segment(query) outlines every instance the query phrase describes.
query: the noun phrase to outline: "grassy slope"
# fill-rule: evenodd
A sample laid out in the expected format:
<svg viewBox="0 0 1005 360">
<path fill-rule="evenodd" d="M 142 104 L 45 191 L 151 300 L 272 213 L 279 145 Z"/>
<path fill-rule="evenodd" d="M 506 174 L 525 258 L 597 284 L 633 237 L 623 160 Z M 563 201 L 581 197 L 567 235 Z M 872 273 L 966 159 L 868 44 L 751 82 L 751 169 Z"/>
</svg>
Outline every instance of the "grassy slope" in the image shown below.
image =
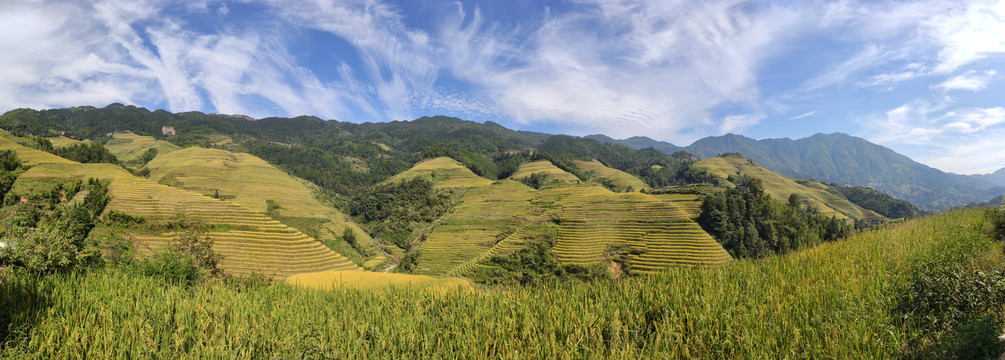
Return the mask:
<svg viewBox="0 0 1005 360">
<path fill-rule="evenodd" d="M 729 174 L 739 174 L 751 176 L 762 180 L 766 192 L 778 201 L 786 202 L 791 194 L 798 194 L 802 199 L 804 206 L 809 206 L 822 214 L 829 216 L 836 216 L 842 219 L 880 219 L 882 216 L 870 210 L 864 209 L 847 200 L 826 191 L 822 186 L 806 186 L 798 183 L 777 173 L 771 171 L 745 158 L 727 157 L 717 157 L 699 161 L 695 165 L 725 179 Z"/>
<path fill-rule="evenodd" d="M 411 179 L 415 177 L 420 177 L 433 182 L 435 187 L 440 188 L 460 188 L 486 186 L 492 184 L 491 180 L 478 176 L 458 162 L 448 157 L 439 157 L 420 162 L 411 168 L 390 178 L 387 182 L 391 182 L 407 180 Z"/>
<path fill-rule="evenodd" d="M 166 154 L 181 149 L 179 146 L 163 140 L 157 140 L 151 136 L 143 136 L 135 134 L 114 134 L 112 139 L 105 144 L 106 148 L 121 161 L 126 161 L 131 160 L 140 155 L 148 149 L 153 148 L 158 149 L 158 154 Z"/>
<path fill-rule="evenodd" d="M 891 313 L 896 303 L 896 287 L 909 277 L 910 260 L 934 256 L 939 248 L 974 242 L 990 264 L 1005 262 L 1001 245 L 987 233 L 981 211 L 964 211 L 907 221 L 794 254 L 761 260 L 743 260 L 712 268 L 676 268 L 662 275 L 618 281 L 536 288 L 496 288 L 491 291 L 438 293 L 404 288 L 324 291 L 306 290 L 287 285 L 240 287 L 216 284 L 188 289 L 111 269 L 89 273 L 44 277 L 7 273 L 0 290 L 17 333 L 0 357 L 17 358 L 219 357 L 226 358 L 266 358 L 324 354 L 360 358 L 787 358 L 898 358 L 912 329 L 905 329 Z"/>
<path fill-rule="evenodd" d="M 255 212 L 266 213 L 268 200 L 273 200 L 282 207 L 277 212 L 284 217 L 318 219 L 324 223 L 314 236 L 334 240 L 334 234 L 341 235 L 346 226 L 353 228 L 362 247 L 372 249 L 378 263 L 384 259 L 375 248 L 374 240 L 345 214 L 324 205 L 315 199 L 309 187 L 303 182 L 294 178 L 263 160 L 250 154 L 229 152 L 225 150 L 191 147 L 164 154 L 160 154 L 146 165 L 151 169 L 150 180 L 207 195 L 214 195 L 218 190 L 220 195 Z M 309 220 L 289 224 L 299 228 L 311 223 Z M 301 231 L 312 231 L 302 227 Z"/>
<path fill-rule="evenodd" d="M 516 180 L 528 177 L 535 173 L 545 173 L 550 176 L 549 181 L 556 180 L 568 183 L 578 183 L 579 179 L 574 175 L 563 170 L 554 165 L 550 161 L 543 160 L 521 164 L 517 171 L 509 177 Z"/>
<path fill-rule="evenodd" d="M 644 181 L 632 175 L 619 170 L 608 167 L 596 160 L 588 161 L 580 161 L 578 160 L 574 162 L 584 171 L 594 171 L 597 177 L 609 179 L 614 182 L 615 186 L 620 189 L 631 187 L 635 192 L 647 187 Z"/>
</svg>

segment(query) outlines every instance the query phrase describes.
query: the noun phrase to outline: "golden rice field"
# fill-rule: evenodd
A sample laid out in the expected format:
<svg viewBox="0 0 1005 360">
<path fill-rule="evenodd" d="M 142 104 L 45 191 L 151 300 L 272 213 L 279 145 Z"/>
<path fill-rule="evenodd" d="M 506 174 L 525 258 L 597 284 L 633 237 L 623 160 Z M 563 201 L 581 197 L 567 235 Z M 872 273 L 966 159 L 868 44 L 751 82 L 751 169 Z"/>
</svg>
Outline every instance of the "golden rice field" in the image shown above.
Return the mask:
<svg viewBox="0 0 1005 360">
<path fill-rule="evenodd" d="M 73 139 L 66 137 L 61 136 L 57 137 L 47 138 L 55 148 L 59 148 L 79 144 L 88 144 L 92 141 L 88 140 L 84 140 L 82 141 Z"/>
<path fill-rule="evenodd" d="M 569 197 L 561 201 L 562 217 L 554 250 L 559 260 L 566 263 L 585 264 L 601 263 L 608 259 L 611 247 L 627 247 L 632 251 L 627 260 L 632 270 L 641 273 L 654 273 L 672 266 L 717 265 L 729 262 L 733 258 L 693 220 L 693 215 L 677 205 L 691 197 L 685 194 L 674 201 L 674 196 L 654 196 L 637 193 L 626 194 L 598 193 L 592 196 Z"/>
<path fill-rule="evenodd" d="M 634 176 L 623 171 L 608 167 L 596 160 L 588 161 L 575 160 L 575 164 L 584 171 L 593 171 L 597 177 L 611 180 L 619 191 L 631 188 L 635 192 L 648 187 L 642 180 Z"/>
<path fill-rule="evenodd" d="M 27 165 L 33 165 L 41 163 L 54 163 L 75 164 L 75 162 L 71 161 L 44 151 L 24 147 L 13 140 L 11 135 L 5 131 L 0 130 L 0 150 L 15 150 L 20 160 Z"/>
<path fill-rule="evenodd" d="M 587 283 L 567 283 L 546 287 L 506 287 L 438 292 L 406 287 L 312 290 L 286 284 L 258 285 L 214 283 L 190 288 L 111 268 L 87 272 L 39 277 L 14 271 L 0 274 L 0 318 L 10 320 L 11 336 L 0 351 L 1 358 L 34 359 L 73 358 L 264 358 L 457 359 L 480 358 L 503 359 L 899 359 L 907 351 L 910 339 L 922 331 L 894 316 L 899 286 L 911 278 L 914 264 L 960 244 L 972 244 L 978 259 L 998 268 L 1005 260 L 1002 244 L 990 235 L 982 211 L 961 211 L 905 221 L 793 254 L 758 260 L 740 260 L 713 267 L 674 267 L 653 276 Z"/>
<path fill-rule="evenodd" d="M 872 219 L 882 219 L 884 216 L 858 206 L 845 199 L 826 191 L 822 184 L 814 187 L 805 186 L 759 165 L 748 159 L 732 157 L 718 157 L 700 160 L 695 165 L 725 179 L 730 175 L 741 174 L 760 179 L 763 184 L 765 192 L 777 200 L 785 203 L 791 194 L 796 194 L 800 196 L 804 206 L 808 206 L 820 213 L 827 216 L 834 216 L 840 219 L 853 219 L 857 220 Z"/>
<path fill-rule="evenodd" d="M 337 288 L 370 289 L 382 289 L 390 287 L 418 289 L 426 289 L 438 291 L 450 291 L 456 288 L 472 289 L 472 284 L 468 280 L 460 278 L 446 278 L 417 275 L 360 271 L 342 271 L 331 270 L 327 271 L 296 274 L 286 278 L 285 282 L 296 286 L 315 289 L 330 290 Z"/>
<path fill-rule="evenodd" d="M 215 199 L 196 193 L 171 187 L 135 177 L 119 167 L 109 164 L 40 164 L 30 169 L 21 176 L 25 180 L 56 177 L 85 179 L 91 177 L 110 179 L 109 193 L 112 198 L 105 211 L 119 211 L 156 222 L 182 219 L 186 221 L 237 228 L 229 231 L 212 231 L 207 234 L 214 242 L 214 250 L 224 256 L 221 266 L 227 273 L 243 275 L 254 273 L 281 278 L 297 273 L 327 270 L 355 270 L 360 269 L 346 258 L 332 251 L 314 239 L 263 214 L 232 203 Z M 149 255 L 169 244 L 178 234 L 167 232 L 158 234 L 135 234 L 132 238 L 136 250 L 143 255 Z"/>
<path fill-rule="evenodd" d="M 528 177 L 533 174 L 538 173 L 543 173 L 549 176 L 548 181 L 556 180 L 567 183 L 579 183 L 580 179 L 574 175 L 559 168 L 547 160 L 540 160 L 521 164 L 515 173 L 513 173 L 509 178 L 518 180 Z"/>
<path fill-rule="evenodd" d="M 182 148 L 174 144 L 164 140 L 158 140 L 154 137 L 127 133 L 125 134 L 113 134 L 112 139 L 105 143 L 105 147 L 117 157 L 120 161 L 128 161 L 134 159 L 146 151 L 152 148 L 157 149 L 159 155 L 165 154 L 182 149 Z"/>
<path fill-rule="evenodd" d="M 160 156 L 174 151 L 181 150 L 181 147 L 163 140 L 158 140 L 151 136 L 145 136 L 134 134 L 113 134 L 113 137 L 103 145 L 119 160 L 124 161 L 133 160 L 149 149 L 156 148 Z"/>
<path fill-rule="evenodd" d="M 226 150 L 192 147 L 157 156 L 146 165 L 151 171 L 149 180 L 206 195 L 219 194 L 222 198 L 255 212 L 266 213 L 268 200 L 272 200 L 281 207 L 277 210 L 278 216 L 295 218 L 318 219 L 324 223 L 318 236 L 335 237 L 331 234 L 341 235 L 348 225 L 357 235 L 357 240 L 362 247 L 372 249 L 374 254 L 378 254 L 374 240 L 345 214 L 318 201 L 314 196 L 307 182 L 293 177 L 258 157 L 244 153 L 234 153 Z M 372 260 L 379 263 L 383 261 L 381 254 Z M 293 227 L 302 225 L 290 223 Z M 306 229 L 298 229 L 302 231 L 311 231 Z"/>
<path fill-rule="evenodd" d="M 518 227 L 527 220 L 537 218 L 531 200 L 535 194 L 535 190 L 520 183 L 510 180 L 502 180 L 487 186 L 473 188 L 464 193 L 460 203 L 451 212 L 435 223 L 426 240 L 420 246 L 419 266 L 415 273 L 424 274 L 444 274 L 456 267 L 487 252 L 495 245 L 497 237 L 508 229 Z"/>
<path fill-rule="evenodd" d="M 453 276 L 468 276 L 474 273 L 475 268 L 487 266 L 480 263 L 495 256 L 505 256 L 513 253 L 523 248 L 538 237 L 549 232 L 557 231 L 557 226 L 541 219 L 535 220 L 527 220 L 515 231 L 499 241 L 488 250 L 456 266 L 448 271 L 446 275 Z"/>
<path fill-rule="evenodd" d="M 448 157 L 439 157 L 420 162 L 411 168 L 392 177 L 385 182 L 394 182 L 408 180 L 418 177 L 431 181 L 436 188 L 464 188 L 486 186 L 491 185 L 493 181 L 479 176 L 460 163 Z"/>
</svg>

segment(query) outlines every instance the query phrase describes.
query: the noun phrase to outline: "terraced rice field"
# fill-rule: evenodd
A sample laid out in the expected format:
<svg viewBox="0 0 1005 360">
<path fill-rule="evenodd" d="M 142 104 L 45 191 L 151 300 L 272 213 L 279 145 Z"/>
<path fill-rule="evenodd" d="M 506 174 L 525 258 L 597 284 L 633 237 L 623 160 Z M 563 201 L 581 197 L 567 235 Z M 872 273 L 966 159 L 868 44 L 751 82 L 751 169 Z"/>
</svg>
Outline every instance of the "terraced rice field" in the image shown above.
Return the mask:
<svg viewBox="0 0 1005 360">
<path fill-rule="evenodd" d="M 278 278 L 284 278 L 292 274 L 330 270 L 359 270 L 352 262 L 304 234 L 262 214 L 232 203 L 215 199 L 196 193 L 171 187 L 135 177 L 119 167 L 109 164 L 46 164 L 38 164 L 21 176 L 25 179 L 59 177 L 85 179 L 91 177 L 113 179 L 108 189 L 112 199 L 105 211 L 120 211 L 136 216 L 141 216 L 153 222 L 182 219 L 213 225 L 221 225 L 232 229 L 225 231 L 214 231 L 206 234 L 215 241 L 214 249 L 225 257 L 220 266 L 229 274 L 246 275 L 253 272 Z M 178 234 L 170 233 L 134 235 L 134 246 L 141 255 L 149 255 L 170 242 Z"/>
<path fill-rule="evenodd" d="M 0 130 L 0 150 L 15 150 L 21 161 L 27 165 L 33 165 L 41 163 L 53 163 L 76 164 L 74 162 L 52 154 L 42 151 L 25 147 L 19 144 L 13 140 L 11 135 L 5 131 Z"/>
<path fill-rule="evenodd" d="M 323 204 L 314 198 L 310 183 L 293 177 L 260 158 L 244 153 L 234 153 L 226 150 L 191 147 L 158 156 L 147 164 L 147 168 L 151 169 L 150 180 L 207 195 L 219 194 L 225 199 L 255 212 L 266 213 L 269 199 L 281 207 L 275 212 L 282 217 L 309 219 L 317 219 L 317 221 L 299 222 L 288 221 L 287 224 L 326 240 L 338 241 L 333 234 L 341 235 L 346 227 L 352 228 L 357 235 L 357 240 L 362 247 L 371 249 L 376 256 L 370 264 L 383 263 L 384 257 L 376 248 L 374 240 L 345 214 Z M 322 223 L 315 229 L 304 227 L 318 221 Z"/>
<path fill-rule="evenodd" d="M 644 188 L 648 188 L 644 181 L 634 176 L 623 171 L 608 167 L 596 160 L 588 161 L 580 161 L 578 160 L 574 162 L 579 168 L 585 171 L 593 171 L 596 177 L 608 179 L 613 182 L 617 189 L 622 190 L 630 188 L 634 191 L 638 191 Z"/>
<path fill-rule="evenodd" d="M 435 225 L 425 241 L 420 246 L 420 255 L 416 274 L 444 274 L 492 249 L 496 244 L 497 237 L 508 229 L 520 227 L 525 221 L 537 219 L 540 213 L 535 213 L 535 207 L 530 203 L 536 193 L 533 189 L 515 181 L 503 180 L 490 185 L 470 189 L 462 197 L 462 203 Z"/>
<path fill-rule="evenodd" d="M 626 246 L 638 254 L 629 255 L 628 262 L 634 272 L 653 273 L 674 265 L 713 265 L 731 261 L 730 255 L 692 220 L 694 215 L 676 204 L 682 202 L 693 202 L 684 197 L 661 197 L 638 194 L 612 195 L 605 196 L 572 197 L 562 200 L 562 220 L 554 250 L 559 260 L 566 263 L 589 264 L 601 263 L 606 260 L 610 247 Z"/>
<path fill-rule="evenodd" d="M 394 182 L 412 179 L 416 177 L 423 178 L 432 182 L 436 188 L 465 188 L 485 186 L 492 184 L 491 180 L 478 176 L 469 169 L 458 162 L 448 157 L 440 157 L 420 162 L 411 168 L 390 178 L 387 182 Z"/>
<path fill-rule="evenodd" d="M 503 256 L 511 254 L 521 249 L 525 246 L 537 236 L 554 230 L 556 226 L 550 223 L 538 220 L 539 221 L 526 221 L 520 228 L 497 243 L 488 250 L 477 256 L 449 270 L 447 274 L 451 276 L 464 276 L 471 275 L 477 267 L 488 267 L 479 263 L 496 256 Z"/>
<path fill-rule="evenodd" d="M 544 173 L 549 175 L 549 181 L 556 180 L 567 183 L 575 184 L 580 182 L 580 179 L 574 175 L 559 168 L 547 160 L 542 160 L 521 164 L 517 171 L 510 176 L 510 178 L 518 180 L 528 177 L 533 174 L 538 173 Z"/>
<path fill-rule="evenodd" d="M 79 144 L 89 144 L 91 140 L 86 140 L 82 141 L 69 138 L 61 136 L 57 137 L 47 138 L 53 146 L 57 148 L 69 146 Z"/>
<path fill-rule="evenodd" d="M 113 134 L 113 138 L 103 145 L 121 161 L 127 161 L 132 160 L 151 148 L 156 148 L 159 156 L 165 154 L 182 149 L 181 147 L 163 140 L 158 140 L 151 136 L 145 136 L 134 134 Z"/>
</svg>

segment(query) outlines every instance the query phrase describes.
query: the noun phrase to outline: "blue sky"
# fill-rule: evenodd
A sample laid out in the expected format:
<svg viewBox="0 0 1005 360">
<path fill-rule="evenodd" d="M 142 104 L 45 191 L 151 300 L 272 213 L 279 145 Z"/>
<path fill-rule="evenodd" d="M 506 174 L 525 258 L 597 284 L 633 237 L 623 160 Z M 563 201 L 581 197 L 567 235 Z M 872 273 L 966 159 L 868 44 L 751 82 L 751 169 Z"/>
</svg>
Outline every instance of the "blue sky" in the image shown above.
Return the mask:
<svg viewBox="0 0 1005 360">
<path fill-rule="evenodd" d="M 287 1 L 214 1 L 102 0 L 92 1 L 3 1 L 0 9 L 0 112 L 20 107 L 45 108 L 118 102 L 178 112 L 193 110 L 258 117 L 310 115 L 352 122 L 403 120 L 439 113 L 477 121 L 491 120 L 512 128 L 578 135 L 601 133 L 618 138 L 642 135 L 684 146 L 704 136 L 737 133 L 756 138 L 809 136 L 819 132 L 845 132 L 882 144 L 930 166 L 958 173 L 987 173 L 1005 165 L 1005 1 L 640 1 L 636 0 L 514 1 L 391 1 L 369 0 Z"/>
</svg>

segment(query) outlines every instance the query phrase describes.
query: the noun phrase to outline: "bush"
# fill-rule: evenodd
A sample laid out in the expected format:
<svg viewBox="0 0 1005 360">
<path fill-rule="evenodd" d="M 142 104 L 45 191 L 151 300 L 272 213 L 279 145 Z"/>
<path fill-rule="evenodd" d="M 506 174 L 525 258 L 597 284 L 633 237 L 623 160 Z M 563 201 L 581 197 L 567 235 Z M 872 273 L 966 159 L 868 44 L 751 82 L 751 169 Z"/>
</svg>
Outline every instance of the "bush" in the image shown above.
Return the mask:
<svg viewBox="0 0 1005 360">
<path fill-rule="evenodd" d="M 173 283 L 188 285 L 193 285 L 203 279 L 205 275 L 216 277 L 222 276 L 222 271 L 219 267 L 219 262 L 223 259 L 222 255 L 216 253 L 212 250 L 213 240 L 207 236 L 203 238 L 198 230 L 193 229 L 180 234 L 168 248 L 158 252 L 151 258 L 142 260 L 138 264 L 139 271 L 145 275 L 157 277 Z"/>
<path fill-rule="evenodd" d="M 201 277 L 201 273 L 192 257 L 169 248 L 169 249 L 156 253 L 153 257 L 140 262 L 139 265 L 140 272 L 145 275 L 159 278 L 175 284 L 192 285 L 196 283 Z"/>
<path fill-rule="evenodd" d="M 540 239 L 532 241 L 525 247 L 507 256 L 494 256 L 486 262 L 487 268 L 480 267 L 472 277 L 477 282 L 489 284 L 536 286 L 571 280 L 588 281 L 602 279 L 609 277 L 603 265 L 589 266 L 559 263 L 552 249 L 555 239 L 554 234 L 550 234 Z"/>
<path fill-rule="evenodd" d="M 102 264 L 100 253 L 95 245 L 81 238 L 71 236 L 67 231 L 56 226 L 45 226 L 36 228 L 20 228 L 20 234 L 9 234 L 0 240 L 8 245 L 0 250 L 0 264 L 8 266 L 19 267 L 35 273 L 46 273 L 67 272 Z"/>
</svg>

